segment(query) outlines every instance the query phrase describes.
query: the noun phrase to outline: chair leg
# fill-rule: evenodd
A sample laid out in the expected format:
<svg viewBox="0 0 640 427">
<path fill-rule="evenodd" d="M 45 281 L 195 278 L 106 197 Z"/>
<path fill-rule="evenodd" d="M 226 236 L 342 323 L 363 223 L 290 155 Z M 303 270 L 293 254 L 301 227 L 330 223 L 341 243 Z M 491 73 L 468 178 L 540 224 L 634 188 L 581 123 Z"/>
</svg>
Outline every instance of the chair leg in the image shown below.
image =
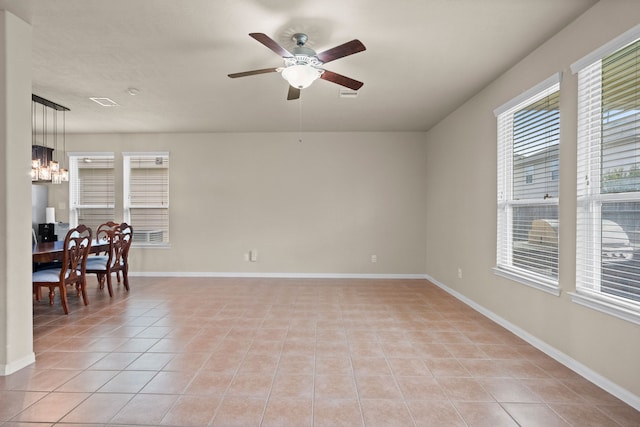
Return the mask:
<svg viewBox="0 0 640 427">
<path fill-rule="evenodd" d="M 110 297 L 113 297 L 112 278 L 112 274 L 110 273 L 106 275 L 107 286 Z"/>
<path fill-rule="evenodd" d="M 49 305 L 53 305 L 54 304 L 55 292 L 55 286 L 49 286 Z"/>
<path fill-rule="evenodd" d="M 85 306 L 89 305 L 89 302 L 86 287 L 86 278 L 83 278 L 79 285 L 82 298 L 83 301 Z"/>
<path fill-rule="evenodd" d="M 105 274 L 103 273 L 97 273 L 97 277 L 99 284 L 99 289 L 104 289 L 105 278 Z"/>
<path fill-rule="evenodd" d="M 67 314 L 69 313 L 67 298 L 66 289 L 66 284 L 62 283 L 59 285 L 60 291 L 60 297 L 64 313 Z"/>
<path fill-rule="evenodd" d="M 129 291 L 129 286 L 128 273 L 128 269 L 125 267 L 122 272 L 123 274 L 123 283 L 126 290 Z"/>
</svg>

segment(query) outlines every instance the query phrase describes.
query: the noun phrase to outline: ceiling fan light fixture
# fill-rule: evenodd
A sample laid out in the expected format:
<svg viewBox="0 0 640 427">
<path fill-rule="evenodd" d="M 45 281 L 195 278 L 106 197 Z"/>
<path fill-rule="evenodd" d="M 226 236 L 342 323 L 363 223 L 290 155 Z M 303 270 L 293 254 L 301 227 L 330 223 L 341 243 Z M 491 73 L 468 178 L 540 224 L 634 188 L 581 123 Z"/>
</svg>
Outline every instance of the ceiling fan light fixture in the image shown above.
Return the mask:
<svg viewBox="0 0 640 427">
<path fill-rule="evenodd" d="M 289 66 L 283 69 L 281 74 L 284 79 L 288 81 L 290 85 L 296 88 L 301 89 L 305 88 L 311 85 L 315 80 L 319 78 L 321 74 L 321 70 L 307 64 L 307 65 L 298 64 Z"/>
</svg>

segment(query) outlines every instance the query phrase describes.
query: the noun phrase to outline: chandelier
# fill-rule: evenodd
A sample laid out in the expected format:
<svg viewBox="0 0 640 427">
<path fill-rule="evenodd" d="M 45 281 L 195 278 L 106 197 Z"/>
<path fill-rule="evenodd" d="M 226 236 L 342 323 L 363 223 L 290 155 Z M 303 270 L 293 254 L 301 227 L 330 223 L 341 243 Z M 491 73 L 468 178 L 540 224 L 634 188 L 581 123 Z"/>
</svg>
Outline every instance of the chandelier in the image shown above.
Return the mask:
<svg viewBox="0 0 640 427">
<path fill-rule="evenodd" d="M 61 167 L 57 150 L 59 141 L 62 146 L 62 160 L 64 160 L 64 154 L 66 150 L 66 120 L 65 113 L 70 110 L 63 106 L 33 94 L 32 95 L 32 160 L 31 177 L 32 181 L 50 182 L 56 185 L 69 180 L 68 169 Z"/>
</svg>

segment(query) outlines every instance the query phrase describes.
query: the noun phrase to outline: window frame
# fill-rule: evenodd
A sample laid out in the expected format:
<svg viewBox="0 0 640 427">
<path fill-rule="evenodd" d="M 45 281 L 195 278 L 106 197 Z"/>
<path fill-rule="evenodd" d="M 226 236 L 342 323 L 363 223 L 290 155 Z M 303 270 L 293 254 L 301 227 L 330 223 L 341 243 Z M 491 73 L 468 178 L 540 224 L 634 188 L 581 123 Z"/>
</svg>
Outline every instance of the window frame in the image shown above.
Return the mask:
<svg viewBox="0 0 640 427">
<path fill-rule="evenodd" d="M 494 274 L 551 294 L 555 296 L 560 296 L 559 273 L 555 279 L 514 265 L 513 260 L 513 208 L 519 206 L 534 206 L 533 199 L 518 200 L 514 198 L 512 188 L 514 180 L 513 175 L 514 170 L 513 157 L 513 138 L 509 137 L 505 138 L 503 129 L 513 129 L 513 115 L 519 110 L 559 91 L 562 73 L 558 72 L 494 110 L 498 122 L 497 207 L 496 265 L 493 269 Z M 550 197 L 535 201 L 535 206 L 556 206 L 559 211 L 559 194 L 558 197 Z M 532 185 L 536 180 L 535 175 L 530 184 L 525 181 L 525 185 Z M 559 243 L 556 257 L 558 257 L 557 263 L 559 268 Z"/>
<path fill-rule="evenodd" d="M 78 225 L 79 221 L 78 209 L 112 209 L 115 216 L 116 202 L 116 194 L 115 190 L 116 180 L 115 156 L 113 152 L 70 152 L 67 154 L 69 161 L 69 172 L 70 176 L 69 183 L 69 221 L 70 227 L 74 227 Z M 113 200 L 100 204 L 81 205 L 76 203 L 77 201 L 76 193 L 78 190 L 78 183 L 79 169 L 78 164 L 79 160 L 85 158 L 107 158 L 112 160 L 113 164 Z"/>
<path fill-rule="evenodd" d="M 574 303 L 599 311 L 636 324 L 640 324 L 640 303 L 625 298 L 607 294 L 601 291 L 602 255 L 602 204 L 614 202 L 640 202 L 640 192 L 602 193 L 603 172 L 601 166 L 602 136 L 602 121 L 604 113 L 601 106 L 602 90 L 602 60 L 620 50 L 640 40 L 640 25 L 637 25 L 574 63 L 570 66 L 572 73 L 578 75 L 578 140 L 577 177 L 576 276 L 576 290 L 569 293 Z"/>
<path fill-rule="evenodd" d="M 136 230 L 136 225 L 131 219 L 131 209 L 162 209 L 166 210 L 166 228 L 163 228 L 163 241 L 159 242 L 147 241 L 146 242 L 136 241 L 135 236 L 131 246 L 137 247 L 154 248 L 165 248 L 170 247 L 170 187 L 170 153 L 166 151 L 161 152 L 122 152 L 123 164 L 123 220 L 133 226 L 134 236 L 138 233 Z M 138 157 L 153 159 L 160 157 L 165 158 L 168 163 L 167 169 L 166 198 L 166 205 L 148 204 L 132 205 L 131 200 L 131 159 Z"/>
</svg>

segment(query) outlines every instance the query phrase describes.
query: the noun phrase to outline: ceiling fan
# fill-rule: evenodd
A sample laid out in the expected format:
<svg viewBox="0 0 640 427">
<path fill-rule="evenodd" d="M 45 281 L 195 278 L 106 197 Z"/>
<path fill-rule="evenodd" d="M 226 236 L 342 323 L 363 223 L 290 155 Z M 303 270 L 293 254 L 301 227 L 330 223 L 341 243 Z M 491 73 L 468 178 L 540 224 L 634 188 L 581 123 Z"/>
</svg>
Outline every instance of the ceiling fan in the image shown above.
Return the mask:
<svg viewBox="0 0 640 427">
<path fill-rule="evenodd" d="M 305 46 L 309 36 L 298 32 L 291 37 L 297 46 L 290 52 L 281 46 L 267 35 L 262 33 L 251 33 L 248 35 L 261 43 L 282 57 L 284 61 L 284 67 L 261 69 L 230 74 L 227 76 L 235 78 L 274 72 L 280 72 L 285 80 L 289 81 L 289 88 L 287 100 L 294 100 L 300 98 L 300 90 L 307 87 L 317 79 L 320 78 L 357 91 L 363 86 L 362 82 L 358 81 L 323 68 L 323 65 L 331 61 L 363 51 L 367 48 L 360 41 L 356 39 L 317 54 L 314 50 Z"/>
</svg>

